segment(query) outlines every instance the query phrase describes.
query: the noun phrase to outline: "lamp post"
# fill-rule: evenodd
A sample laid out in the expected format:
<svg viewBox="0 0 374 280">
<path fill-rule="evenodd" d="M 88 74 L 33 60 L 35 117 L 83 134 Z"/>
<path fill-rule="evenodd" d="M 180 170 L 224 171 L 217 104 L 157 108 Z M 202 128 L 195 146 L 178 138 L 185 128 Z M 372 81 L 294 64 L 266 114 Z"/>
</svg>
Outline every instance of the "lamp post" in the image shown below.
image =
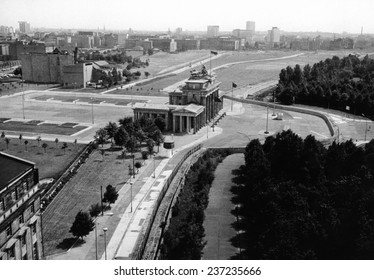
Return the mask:
<svg viewBox="0 0 374 280">
<path fill-rule="evenodd" d="M 133 184 L 130 180 L 130 206 L 131 204 L 130 209 L 131 214 L 133 210 L 133 208 L 132 199 L 133 201 L 132 194 L 132 188 Z M 130 179 L 131 181 L 131 176 Z"/>
<path fill-rule="evenodd" d="M 268 127 L 268 120 L 269 112 L 268 114 L 269 109 L 269 105 L 267 101 L 267 114 L 266 125 L 266 129 L 264 133 L 267 134 L 269 134 Z"/>
<path fill-rule="evenodd" d="M 107 260 L 107 252 L 106 237 L 106 233 L 108 229 L 109 228 L 104 227 L 106 228 L 103 228 L 104 236 L 104 248 L 105 248 L 104 252 L 105 256 L 105 260 Z"/>
<path fill-rule="evenodd" d="M 104 215 L 103 212 L 103 197 L 102 186 L 100 186 L 101 200 L 101 207 L 102 217 Z"/>
<path fill-rule="evenodd" d="M 364 141 L 366 141 L 367 137 L 367 127 L 368 123 L 367 118 L 363 113 L 362 116 L 366 118 L 365 127 L 365 136 Z"/>
<path fill-rule="evenodd" d="M 135 178 L 135 156 L 133 153 L 132 157 L 133 161 L 133 167 L 132 171 L 133 175 L 133 178 Z"/>
<path fill-rule="evenodd" d="M 22 107 L 23 115 L 23 119 L 25 119 L 25 114 L 24 101 L 25 97 L 24 96 L 24 84 L 22 80 Z"/>
<path fill-rule="evenodd" d="M 94 124 L 94 106 L 93 99 L 91 96 L 91 110 L 92 124 Z"/>
<path fill-rule="evenodd" d="M 98 260 L 98 249 L 97 234 L 97 222 L 95 218 L 95 242 L 96 256 L 96 260 Z"/>
<path fill-rule="evenodd" d="M 155 155 L 153 152 L 153 170 L 154 168 L 153 178 L 156 178 L 155 167 Z"/>
<path fill-rule="evenodd" d="M 274 118 L 275 114 L 275 91 L 273 91 L 273 113 L 272 115 Z"/>
</svg>

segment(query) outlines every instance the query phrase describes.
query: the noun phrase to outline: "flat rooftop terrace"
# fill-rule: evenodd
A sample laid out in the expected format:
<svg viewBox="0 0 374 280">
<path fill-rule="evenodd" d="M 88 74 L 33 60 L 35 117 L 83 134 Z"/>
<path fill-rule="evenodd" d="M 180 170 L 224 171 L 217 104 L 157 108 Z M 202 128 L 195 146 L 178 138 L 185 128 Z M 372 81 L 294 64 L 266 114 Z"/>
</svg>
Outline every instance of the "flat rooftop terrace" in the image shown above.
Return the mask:
<svg viewBox="0 0 374 280">
<path fill-rule="evenodd" d="M 10 155 L 0 152 L 0 191 L 4 189 L 7 185 L 19 176 L 34 167 L 34 164 L 32 163 Z"/>
</svg>

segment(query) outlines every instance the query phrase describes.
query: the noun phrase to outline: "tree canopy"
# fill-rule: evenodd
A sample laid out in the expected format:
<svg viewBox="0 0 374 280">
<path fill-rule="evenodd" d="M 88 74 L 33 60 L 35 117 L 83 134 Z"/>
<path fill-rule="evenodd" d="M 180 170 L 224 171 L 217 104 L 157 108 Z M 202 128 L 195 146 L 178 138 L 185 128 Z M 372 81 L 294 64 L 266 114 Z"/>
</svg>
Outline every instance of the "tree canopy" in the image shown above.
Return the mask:
<svg viewBox="0 0 374 280">
<path fill-rule="evenodd" d="M 245 165 L 241 167 L 234 181 L 237 185 L 234 201 L 241 205 L 238 214 L 244 218 L 236 226 L 244 232 L 241 237 L 242 256 L 236 257 L 247 259 L 372 259 L 374 255 L 374 246 L 372 239 L 374 232 L 374 139 L 363 148 L 355 146 L 353 142 L 335 143 L 326 148 L 312 136 L 308 136 L 304 140 L 289 130 L 266 139 L 265 143 L 261 145 L 258 140 L 252 140 L 245 149 Z"/>
<path fill-rule="evenodd" d="M 336 109 L 344 111 L 349 107 L 349 112 L 358 115 L 364 114 L 373 118 L 374 116 L 374 60 L 366 56 L 361 60 L 355 55 L 349 55 L 341 59 L 336 56 L 317 63 L 312 66 L 306 64 L 303 69 L 298 64 L 293 68 L 289 66 L 281 71 L 279 75 L 279 82 L 276 89 L 276 97 L 281 103 L 289 105 L 289 104 L 298 103 Z"/>
<path fill-rule="evenodd" d="M 86 236 L 94 229 L 95 225 L 92 218 L 91 217 L 87 212 L 84 212 L 80 210 L 77 214 L 73 223 L 70 229 L 70 231 L 74 236 L 82 238 Z"/>
</svg>

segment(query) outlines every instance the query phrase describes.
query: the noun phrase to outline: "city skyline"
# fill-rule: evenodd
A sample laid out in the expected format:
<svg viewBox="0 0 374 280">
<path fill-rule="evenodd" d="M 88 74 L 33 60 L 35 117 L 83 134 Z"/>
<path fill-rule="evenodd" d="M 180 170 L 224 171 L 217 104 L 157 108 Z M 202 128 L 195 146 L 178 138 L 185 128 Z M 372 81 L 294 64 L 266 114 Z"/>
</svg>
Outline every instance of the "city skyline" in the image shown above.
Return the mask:
<svg viewBox="0 0 374 280">
<path fill-rule="evenodd" d="M 163 31 L 172 30 L 180 27 L 185 31 L 206 31 L 208 25 L 218 25 L 221 32 L 231 31 L 238 28 L 245 29 L 246 21 L 256 21 L 256 31 L 263 31 L 270 30 L 274 25 L 283 31 L 294 32 L 307 32 L 360 33 L 362 27 L 365 34 L 374 34 L 370 11 L 374 9 L 374 2 L 367 0 L 354 1 L 349 0 L 337 1 L 325 1 L 319 0 L 313 1 L 313 7 L 309 1 L 286 0 L 281 2 L 271 1 L 251 3 L 243 0 L 230 1 L 230 4 L 214 1 L 208 1 L 200 2 L 196 0 L 192 0 L 177 6 L 172 0 L 163 0 L 156 3 L 148 0 L 143 0 L 141 6 L 134 2 L 122 2 L 118 0 L 111 1 L 109 5 L 104 6 L 102 2 L 95 0 L 91 1 L 83 0 L 76 1 L 68 0 L 62 5 L 57 5 L 53 2 L 44 0 L 27 1 L 23 0 L 3 0 L 0 15 L 1 20 L 0 25 L 10 26 L 18 28 L 18 21 L 28 21 L 32 28 L 75 29 L 87 29 L 126 30 L 130 28 L 134 30 Z"/>
</svg>

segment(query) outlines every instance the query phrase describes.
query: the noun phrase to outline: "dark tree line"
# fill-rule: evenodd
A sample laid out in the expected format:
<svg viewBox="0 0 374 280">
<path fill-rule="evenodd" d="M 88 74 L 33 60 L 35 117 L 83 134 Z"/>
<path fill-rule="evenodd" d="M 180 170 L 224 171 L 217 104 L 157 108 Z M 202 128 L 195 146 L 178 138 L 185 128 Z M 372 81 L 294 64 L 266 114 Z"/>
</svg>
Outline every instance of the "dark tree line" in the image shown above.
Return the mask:
<svg viewBox="0 0 374 280">
<path fill-rule="evenodd" d="M 245 164 L 238 170 L 234 182 L 238 185 L 232 189 L 236 195 L 235 201 L 242 206 L 234 214 L 244 217 L 235 225 L 245 233 L 233 240 L 242 248 L 242 253 L 234 258 L 255 259 L 374 259 L 374 253 L 374 139 L 363 148 L 354 146 L 352 141 L 341 143 L 334 143 L 327 149 L 311 135 L 304 140 L 289 130 L 279 134 L 275 137 L 268 137 L 263 145 L 257 140 L 252 140 L 247 146 L 245 152 Z"/>
<path fill-rule="evenodd" d="M 336 56 L 317 63 L 312 66 L 306 64 L 303 69 L 298 64 L 293 68 L 289 66 L 285 69 L 282 69 L 279 76 L 279 82 L 276 89 L 276 97 L 281 103 L 289 105 L 294 103 L 298 103 L 336 109 L 345 111 L 348 105 L 351 113 L 359 115 L 364 114 L 373 118 L 374 116 L 374 60 L 366 56 L 362 60 L 354 55 L 350 55 L 341 59 Z"/>
</svg>

